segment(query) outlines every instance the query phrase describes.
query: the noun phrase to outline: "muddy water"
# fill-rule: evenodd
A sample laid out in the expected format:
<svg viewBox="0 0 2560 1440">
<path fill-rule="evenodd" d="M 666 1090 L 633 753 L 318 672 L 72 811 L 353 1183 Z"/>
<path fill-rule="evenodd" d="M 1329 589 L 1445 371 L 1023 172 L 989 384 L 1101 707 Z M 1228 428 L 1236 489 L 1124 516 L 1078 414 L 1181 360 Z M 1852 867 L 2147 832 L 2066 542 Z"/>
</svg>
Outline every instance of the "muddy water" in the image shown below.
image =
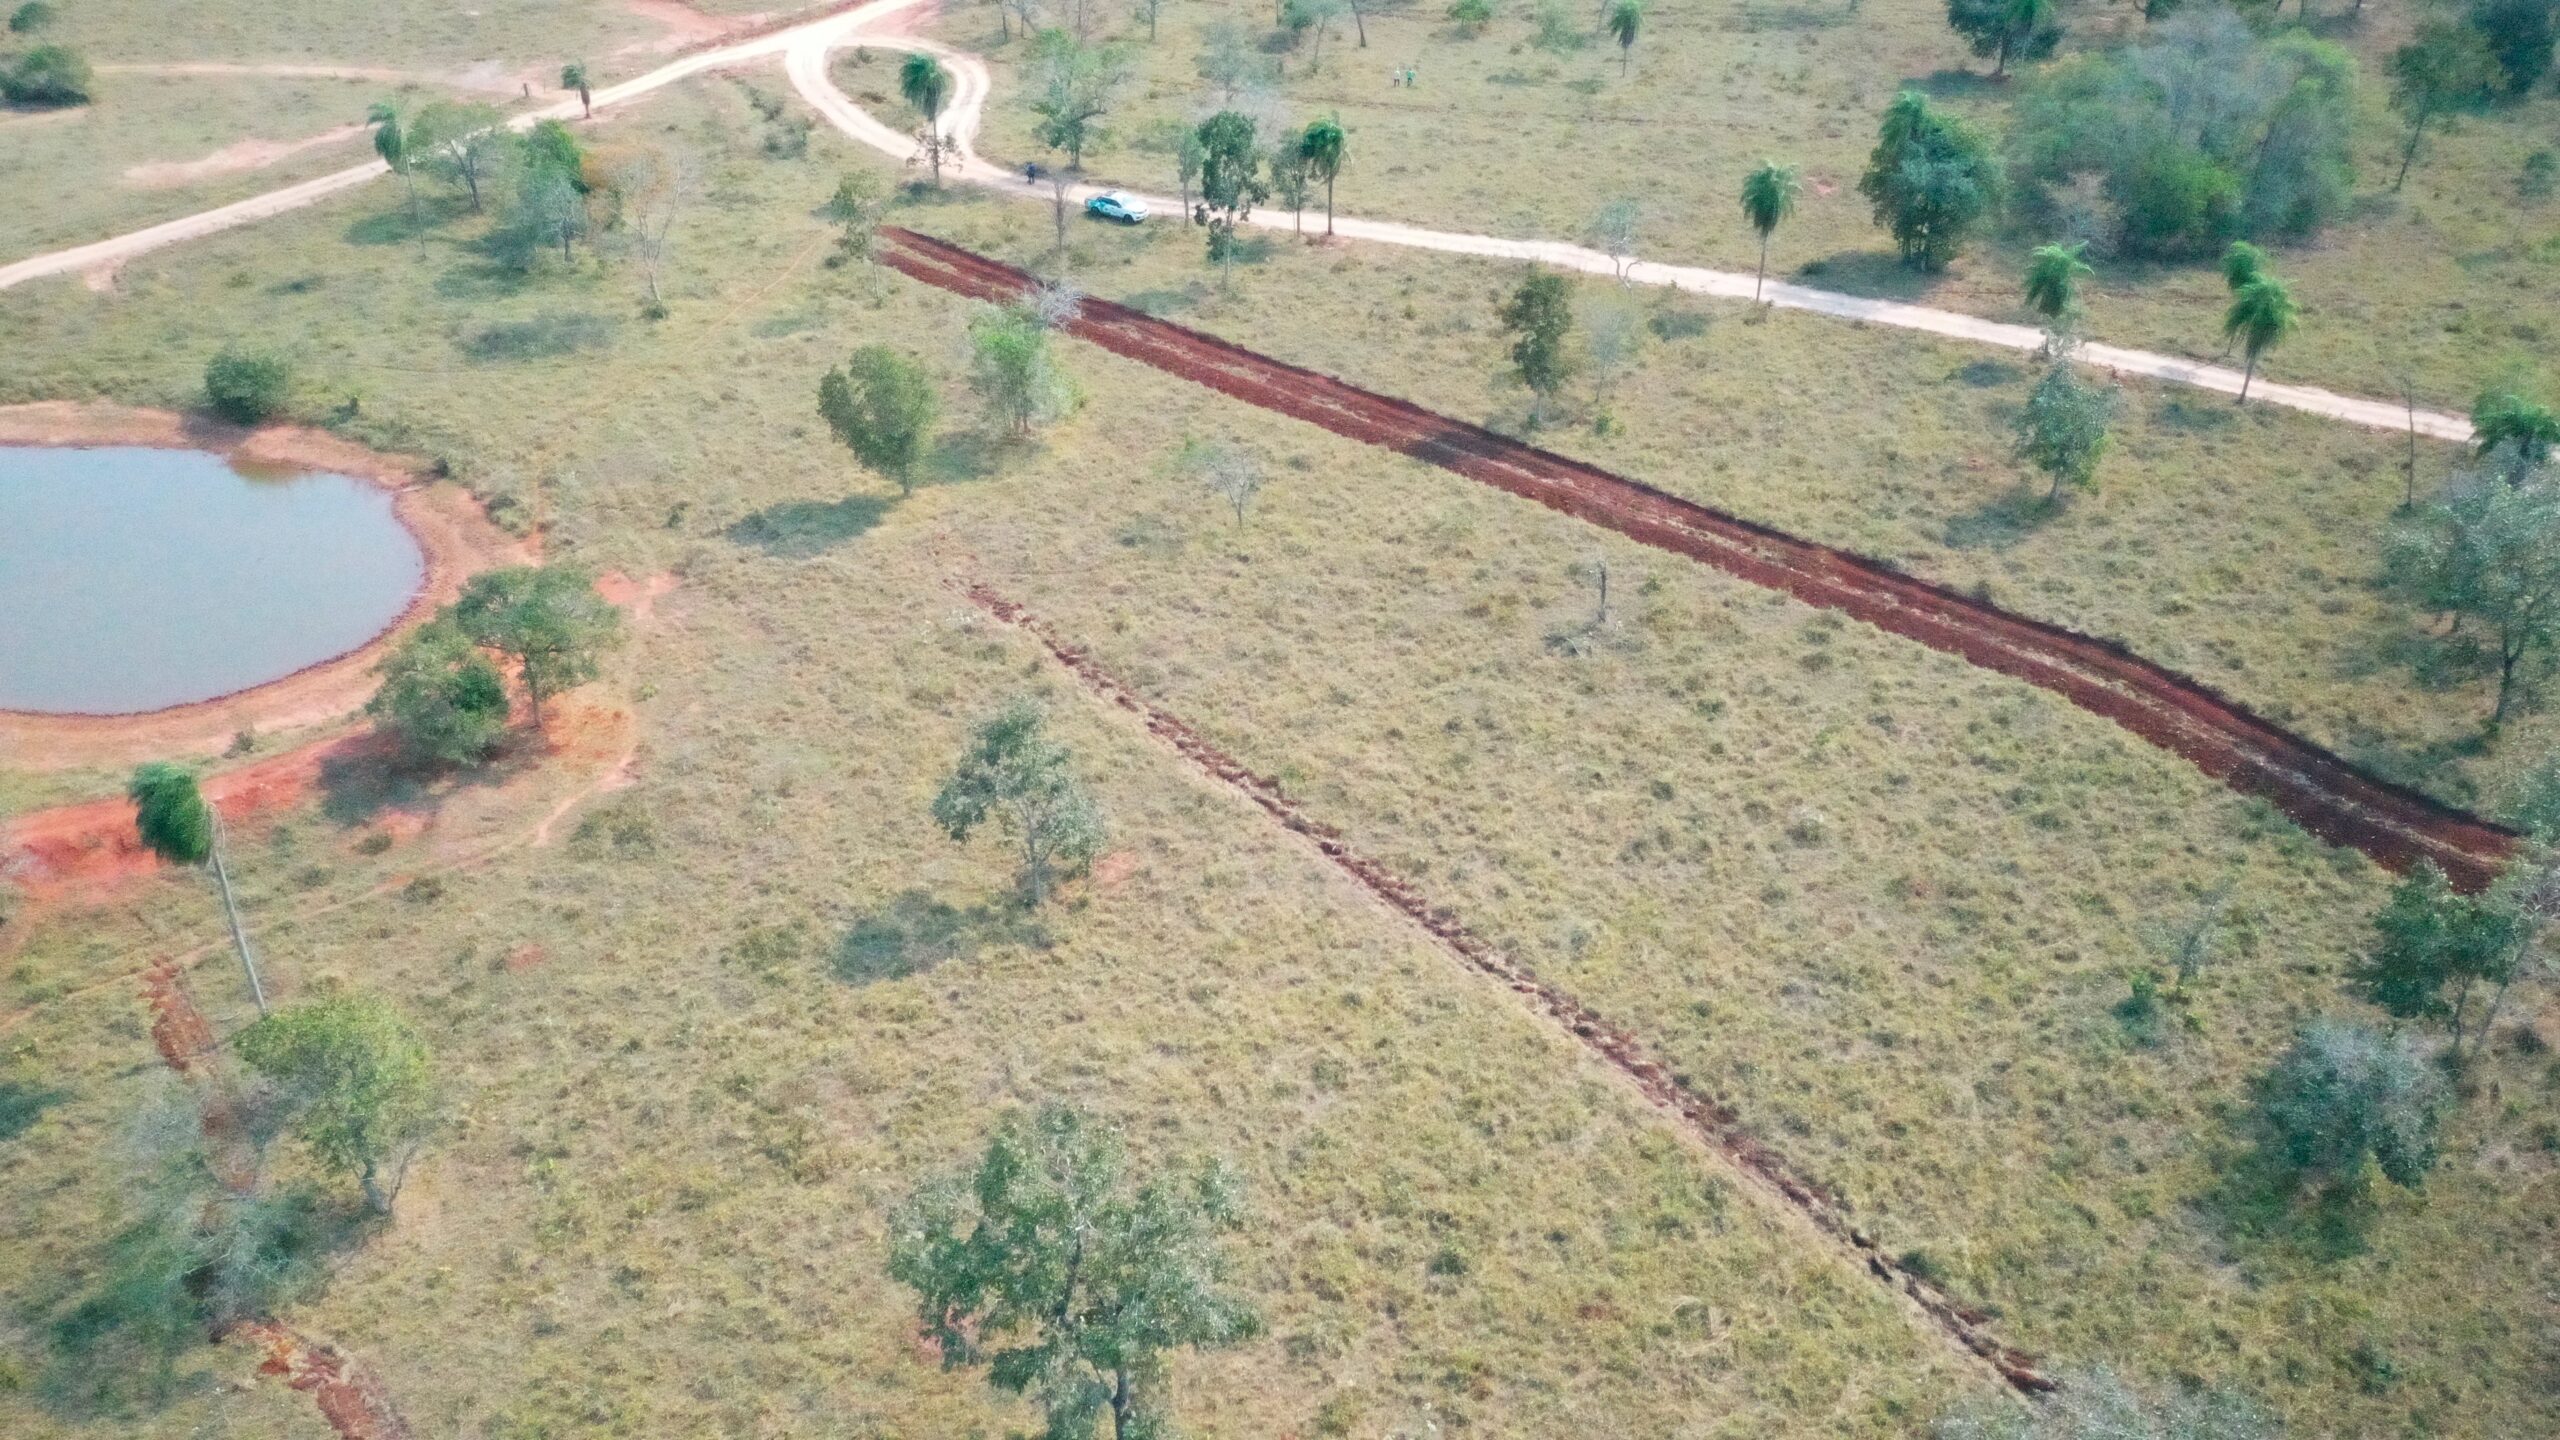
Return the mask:
<svg viewBox="0 0 2560 1440">
<path fill-rule="evenodd" d="M 51 713 L 131 714 L 213 698 L 260 684 L 358 648 L 397 620 L 424 578 L 424 558 L 384 490 L 361 479 L 329 474 L 245 473 L 211 453 L 140 448 L 0 447 L 0 708 Z"/>
</svg>

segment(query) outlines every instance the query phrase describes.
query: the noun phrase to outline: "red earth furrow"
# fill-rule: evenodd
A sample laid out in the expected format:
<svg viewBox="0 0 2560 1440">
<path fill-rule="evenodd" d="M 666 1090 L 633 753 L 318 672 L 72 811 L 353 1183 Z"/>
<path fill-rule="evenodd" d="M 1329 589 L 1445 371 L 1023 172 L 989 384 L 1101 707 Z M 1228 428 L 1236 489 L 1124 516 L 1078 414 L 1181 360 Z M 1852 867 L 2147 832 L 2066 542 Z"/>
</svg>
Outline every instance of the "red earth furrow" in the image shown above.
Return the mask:
<svg viewBox="0 0 2560 1440">
<path fill-rule="evenodd" d="M 2188 678 L 2101 639 L 2013 613 L 1839 550 L 1788 535 L 1486 430 L 1102 300 L 1087 299 L 1067 331 L 1104 348 L 1244 401 L 1439 466 L 1594 524 L 2054 692 L 2186 760 L 2237 791 L 2265 799 L 2329 843 L 2353 847 L 2396 871 L 2430 860 L 2466 889 L 2486 885 L 2512 854 L 2517 837 L 2501 827 L 2370 773 Z M 913 231 L 884 226 L 883 260 L 915 280 L 999 304 L 1038 284 L 1032 275 Z"/>
<path fill-rule="evenodd" d="M 1798 1211 L 1826 1238 L 1846 1248 L 1868 1274 L 1912 1303 L 1932 1324 L 2022 1392 L 2039 1395 L 2057 1388 L 2033 1355 L 2002 1343 L 1988 1329 L 1989 1317 L 1887 1253 L 1875 1238 L 1852 1222 L 1846 1202 L 1827 1186 L 1804 1175 L 1749 1131 L 1731 1106 L 1693 1089 L 1650 1053 L 1640 1040 L 1472 932 L 1445 906 L 1438 905 L 1393 871 L 1352 847 L 1335 828 L 1308 816 L 1275 779 L 1254 774 L 1170 712 L 1152 703 L 1025 608 L 981 584 L 968 584 L 962 593 L 996 619 L 1033 637 L 1096 696 L 1131 715 L 1193 765 L 1245 796 L 1285 828 L 1309 841 L 1323 856 L 1378 898 L 1422 928 L 1462 963 L 1509 989 L 1632 1082 L 1651 1103 L 1677 1116 L 1703 1142 L 1726 1157 L 1740 1173 Z"/>
</svg>

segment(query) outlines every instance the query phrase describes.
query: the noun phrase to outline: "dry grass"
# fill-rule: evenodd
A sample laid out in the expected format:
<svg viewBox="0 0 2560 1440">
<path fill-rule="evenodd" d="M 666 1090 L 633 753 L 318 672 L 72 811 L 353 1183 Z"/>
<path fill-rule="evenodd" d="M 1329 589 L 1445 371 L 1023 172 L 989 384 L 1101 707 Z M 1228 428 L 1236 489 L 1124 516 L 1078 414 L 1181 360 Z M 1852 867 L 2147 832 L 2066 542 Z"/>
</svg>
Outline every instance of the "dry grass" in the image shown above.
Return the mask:
<svg viewBox="0 0 2560 1440">
<path fill-rule="evenodd" d="M 1223 793 L 1207 788 L 942 588 L 965 572 L 1017 593 L 1534 964 L 1622 1020 L 1850 1198 L 1895 1250 L 1921 1249 L 2032 1348 L 2249 1387 L 2311 1427 L 2489 1436 L 2549 1431 L 2555 1178 L 2531 1126 L 2560 1080 L 2546 1058 L 2503 1052 L 2425 1198 L 2387 1202 L 2357 1255 L 2317 1260 L 2300 1234 L 2241 1235 L 2212 1199 L 2247 1076 L 2336 985 L 2383 879 L 2110 727 L 2028 689 L 1077 346 L 1088 409 L 1038 448 L 986 447 L 961 401 L 936 482 L 905 503 L 854 473 L 809 414 L 814 376 L 854 344 L 884 336 L 958 376 L 960 303 L 900 281 L 819 269 L 812 220 L 843 153 L 822 137 L 809 165 L 760 159 L 736 90 L 717 84 L 658 103 L 624 131 L 722 151 L 706 201 L 680 231 L 673 319 L 645 326 L 625 273 L 500 277 L 443 230 L 420 247 L 344 243 L 384 190 L 136 264 L 118 298 L 48 284 L 0 296 L 7 392 L 183 402 L 206 352 L 235 335 L 299 347 L 312 409 L 359 390 L 369 439 L 431 453 L 548 521 L 556 553 L 685 581 L 609 686 L 641 712 L 642 778 L 585 837 L 325 911 L 420 862 L 408 846 L 369 858 L 327 813 L 295 816 L 250 870 L 281 983 L 378 986 L 430 1028 L 465 1101 L 397 1230 L 359 1254 L 304 1320 L 380 1367 L 425 1433 L 958 1433 L 1022 1420 L 919 1356 L 878 1263 L 880 1205 L 968 1149 L 1001 1107 L 1064 1095 L 1129 1122 L 1145 1150 L 1224 1150 L 1252 1176 L 1265 1220 L 1242 1256 L 1273 1338 L 1182 1370 L 1185 1413 L 1204 1434 L 1350 1433 L 1896 1434 L 1980 1380 L 1857 1276 L 1800 1242 L 1612 1084 Z M 1019 688 L 1045 690 L 1136 863 L 1117 887 L 1088 884 L 1033 932 L 965 922 L 937 969 L 864 983 L 841 973 L 842 940 L 904 904 L 987 905 L 1004 883 L 990 850 L 953 851 L 922 823 L 923 802 L 970 719 Z M 1249 273 L 1226 311 L 1281 354 L 1361 343 L 1417 373 L 1352 375 L 1422 398 L 1487 372 L 1389 348 L 1334 307 L 1389 272 L 1329 274 L 1291 261 Z M 2197 1029 L 2145 1048 L 2112 1016 L 2147 932 L 2235 879 L 2247 941 L 2200 989 Z M 17 941 L 15 994 L 49 994 L 211 931 L 200 892 L 156 887 Z M 112 990 L 44 1013 L 80 1040 L 42 1055 L 104 1124 L 112 1076 L 148 1066 L 139 1028 L 67 1018 L 131 1005 Z M 1242 529 L 1161 463 L 1188 434 L 1226 434 L 1264 457 L 1274 482 Z M 486 326 L 567 312 L 620 320 L 608 349 L 551 359 L 471 360 Z M 1622 612 L 1609 644 L 1573 660 L 1542 643 L 1587 604 L 1566 567 L 1610 556 Z M 908 216 L 1019 255 L 1046 231 L 1039 213 L 961 202 Z M 538 814 L 544 800 L 471 790 L 426 846 Z M 67 1232 L 105 1196 L 34 1145 L 10 1188 L 59 1184 Z M 1769 470 L 1771 502 L 1846 517 L 1856 489 L 1788 500 L 1801 472 Z M 1912 363 L 1907 415 L 1955 362 Z"/>
</svg>

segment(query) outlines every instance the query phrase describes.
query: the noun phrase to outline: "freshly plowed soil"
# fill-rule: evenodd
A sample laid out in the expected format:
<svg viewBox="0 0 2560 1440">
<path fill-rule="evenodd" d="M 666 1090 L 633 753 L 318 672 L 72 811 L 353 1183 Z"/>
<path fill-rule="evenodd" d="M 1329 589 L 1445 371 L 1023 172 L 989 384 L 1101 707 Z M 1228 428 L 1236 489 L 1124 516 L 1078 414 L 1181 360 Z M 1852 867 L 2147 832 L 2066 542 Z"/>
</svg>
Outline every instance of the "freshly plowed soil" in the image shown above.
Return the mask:
<svg viewBox="0 0 2560 1440">
<path fill-rule="evenodd" d="M 1987 1328 L 1989 1317 L 1905 1266 L 1850 1220 L 1845 1202 L 1750 1133 L 1730 1106 L 1688 1087 L 1631 1035 L 1473 933 L 1453 915 L 1378 862 L 1351 847 L 1334 828 L 1307 816 L 1272 778 L 1255 775 L 1172 714 L 1149 701 L 1034 615 L 981 584 L 965 590 L 971 601 L 999 620 L 1032 636 L 1097 696 L 1138 718 L 1149 731 L 1203 771 L 1244 795 L 1287 829 L 1309 840 L 1325 857 L 1374 895 L 1424 929 L 1463 963 L 1506 987 L 1622 1074 L 1652 1103 L 1680 1118 L 1701 1141 L 1727 1158 L 1742 1175 L 1794 1207 L 1823 1237 L 1848 1249 L 1872 1277 L 1901 1295 L 1963 1348 L 1980 1357 L 2018 1390 L 2035 1395 L 2057 1388 L 2033 1356 L 2000 1342 Z"/>
<path fill-rule="evenodd" d="M 2431 860 L 2466 889 L 2486 885 L 2515 848 L 2513 832 L 2375 776 L 2187 678 L 2108 642 L 2009 612 L 1833 548 L 1793 537 L 1457 420 L 1279 361 L 1108 301 L 1087 299 L 1066 330 L 1117 354 L 1356 440 L 1383 446 L 1883 629 L 2055 693 L 2188 760 L 2237 791 L 2265 798 L 2323 840 L 2356 848 L 2395 871 Z M 973 298 L 1003 302 L 1036 285 L 1032 276 L 956 246 L 896 227 L 882 228 L 883 261 L 915 279 Z"/>
</svg>

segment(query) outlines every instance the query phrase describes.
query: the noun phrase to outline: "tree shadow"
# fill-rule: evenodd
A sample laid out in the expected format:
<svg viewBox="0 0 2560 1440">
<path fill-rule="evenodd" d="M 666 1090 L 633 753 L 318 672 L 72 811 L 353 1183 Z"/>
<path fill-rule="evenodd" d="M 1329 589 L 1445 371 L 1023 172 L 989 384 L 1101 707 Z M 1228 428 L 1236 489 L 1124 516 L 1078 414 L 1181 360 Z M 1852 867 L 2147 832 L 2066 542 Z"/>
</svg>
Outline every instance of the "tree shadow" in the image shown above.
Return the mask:
<svg viewBox="0 0 2560 1440">
<path fill-rule="evenodd" d="M 2007 93 L 2006 81 L 1983 72 L 1965 68 L 1942 68 L 1924 76 L 1906 77 L 1899 88 L 1917 90 L 1935 100 L 1971 99 L 1993 97 Z"/>
<path fill-rule="evenodd" d="M 1960 366 L 1949 374 L 1951 379 L 1973 388 L 1999 388 L 2018 383 L 2024 379 L 2027 373 L 2023 367 L 2008 361 L 1993 359 L 1979 359 Z"/>
<path fill-rule="evenodd" d="M 14 1140 L 33 1126 L 43 1113 L 69 1097 L 69 1091 L 11 1079 L 0 1083 L 0 1141 Z"/>
<path fill-rule="evenodd" d="M 861 537 L 883 520 L 895 502 L 876 496 L 854 495 L 830 502 L 804 500 L 778 503 L 734 522 L 724 534 L 735 543 L 750 546 L 778 559 L 811 559 Z"/>
<path fill-rule="evenodd" d="M 1805 262 L 1790 277 L 1856 295 L 1908 301 L 1925 298 L 1945 280 L 1944 272 L 1933 273 L 1905 264 L 1892 252 L 1869 250 L 1846 250 Z"/>
<path fill-rule="evenodd" d="M 1137 292 L 1123 297 L 1121 303 L 1146 315 L 1159 318 L 1196 308 L 1203 298 L 1196 287 L 1187 286 L 1182 288 L 1166 287 Z"/>
<path fill-rule="evenodd" d="M 961 484 L 989 478 L 998 469 L 1005 437 L 972 430 L 953 432 L 934 438 L 922 462 L 920 483 L 938 485 Z"/>
<path fill-rule="evenodd" d="M 2259 1144 L 2246 1144 L 2217 1168 L 2220 1178 L 2197 1201 L 2222 1234 L 2225 1242 L 2237 1254 L 2275 1253 L 2326 1265 L 2364 1254 L 2381 1208 L 2367 1189 L 2330 1185 L 2305 1195 L 2296 1175 Z"/>
<path fill-rule="evenodd" d="M 1747 33 L 1772 30 L 1785 31 L 1831 29 L 1847 23 L 1853 18 L 1852 8 L 1846 3 L 1826 5 L 1744 3 L 1737 13 L 1737 27 Z"/>
<path fill-rule="evenodd" d="M 324 757 L 318 769 L 322 817 L 342 828 L 358 828 L 387 811 L 430 817 L 459 789 L 503 784 L 537 763 L 542 746 L 541 738 L 530 731 L 510 732 L 495 757 L 475 766 L 422 766 L 405 760 L 387 736 L 376 735 Z"/>
<path fill-rule="evenodd" d="M 2023 484 L 2011 489 L 1966 512 L 1948 518 L 1943 528 L 1941 540 L 1952 549 L 2001 551 L 2018 544 L 2055 518 L 2062 509 L 2060 502 Z"/>
<path fill-rule="evenodd" d="M 854 922 L 838 945 L 830 967 L 838 978 L 856 986 L 928 973 L 947 962 L 972 958 L 993 946 L 1017 944 L 1045 950 L 1052 942 L 1035 915 L 1014 905 L 995 906 L 982 903 L 963 909 L 938 901 L 921 889 L 910 889 Z"/>
<path fill-rule="evenodd" d="M 384 210 L 360 217 L 349 224 L 342 233 L 343 240 L 350 245 L 380 248 L 415 242 L 440 229 L 453 216 L 447 203 L 423 197 L 414 209 L 404 201 Z"/>
<path fill-rule="evenodd" d="M 2212 434 L 2226 429 L 2238 420 L 2238 406 L 2229 403 L 2199 402 L 2182 396 L 2160 400 L 2150 411 L 2151 423 L 2160 428 L 2190 434 Z"/>
<path fill-rule="evenodd" d="M 466 357 L 481 364 L 553 358 L 609 347 L 619 330 L 619 321 L 609 316 L 583 311 L 551 310 L 522 321 L 505 322 L 489 326 L 458 346 Z"/>
</svg>

